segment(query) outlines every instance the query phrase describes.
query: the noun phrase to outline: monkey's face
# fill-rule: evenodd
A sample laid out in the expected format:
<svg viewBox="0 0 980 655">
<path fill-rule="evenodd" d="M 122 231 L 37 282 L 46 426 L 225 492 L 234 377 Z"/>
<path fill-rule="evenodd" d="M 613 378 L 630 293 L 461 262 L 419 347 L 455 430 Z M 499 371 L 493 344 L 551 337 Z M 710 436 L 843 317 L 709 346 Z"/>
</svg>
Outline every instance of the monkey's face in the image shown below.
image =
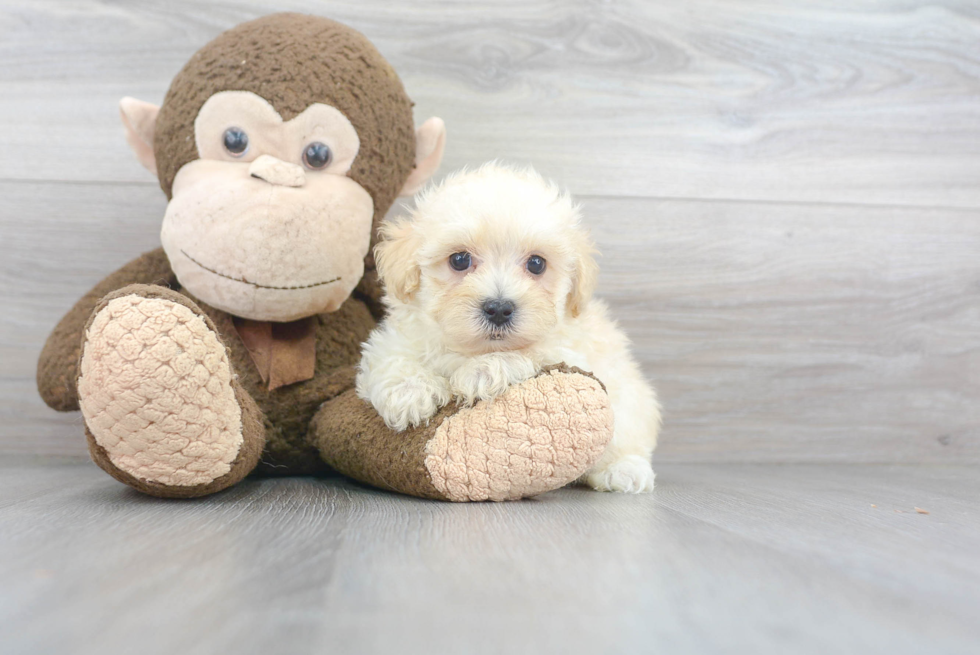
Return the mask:
<svg viewBox="0 0 980 655">
<path fill-rule="evenodd" d="M 158 177 L 162 190 L 171 198 L 162 227 L 162 243 L 180 284 L 203 302 L 243 318 L 284 322 L 338 309 L 363 278 L 373 230 L 398 195 L 413 195 L 439 167 L 445 144 L 445 125 L 434 116 L 414 130 L 412 105 L 392 67 L 363 35 L 337 22 L 314 16 L 285 13 L 269 15 L 231 28 L 200 49 L 175 77 L 161 107 L 128 97 L 121 100 L 120 109 L 127 140 L 140 162 Z M 360 289 L 369 299 L 379 291 L 371 274 Z"/>
<path fill-rule="evenodd" d="M 251 91 L 227 91 L 214 94 L 205 102 L 194 123 L 194 136 L 200 158 L 181 167 L 175 176 L 161 234 L 162 244 L 181 285 L 202 301 L 237 316 L 256 320 L 287 321 L 337 309 L 353 290 L 363 274 L 375 208 L 371 194 L 346 175 L 361 147 L 356 129 L 340 111 L 326 104 L 315 103 L 285 123 L 271 104 Z"/>
</svg>

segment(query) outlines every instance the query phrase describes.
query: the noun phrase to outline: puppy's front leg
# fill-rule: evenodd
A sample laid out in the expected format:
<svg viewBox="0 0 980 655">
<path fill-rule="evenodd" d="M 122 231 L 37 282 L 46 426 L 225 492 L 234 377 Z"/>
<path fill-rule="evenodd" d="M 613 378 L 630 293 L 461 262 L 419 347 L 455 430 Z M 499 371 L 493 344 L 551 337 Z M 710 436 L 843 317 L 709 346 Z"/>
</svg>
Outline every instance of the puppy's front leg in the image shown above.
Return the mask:
<svg viewBox="0 0 980 655">
<path fill-rule="evenodd" d="M 441 407 L 449 402 L 451 396 L 447 380 L 410 359 L 389 360 L 382 371 L 374 369 L 369 376 L 359 372 L 357 380 L 357 394 L 372 404 L 389 427 L 400 432 L 411 426 L 417 426 L 431 418 Z"/>
<path fill-rule="evenodd" d="M 531 359 L 521 354 L 512 352 L 490 353 L 466 359 L 459 364 L 452 373 L 449 380 L 452 394 L 457 397 L 466 404 L 472 404 L 478 400 L 489 400 L 501 394 L 511 386 L 531 378 L 538 372 L 538 368 Z"/>
<path fill-rule="evenodd" d="M 448 380 L 419 359 L 417 354 L 421 349 L 418 344 L 408 339 L 400 332 L 383 325 L 372 333 L 364 345 L 356 379 L 356 390 L 359 397 L 371 403 L 389 427 L 397 431 L 422 424 L 434 415 L 440 407 L 448 403 L 451 397 Z"/>
</svg>

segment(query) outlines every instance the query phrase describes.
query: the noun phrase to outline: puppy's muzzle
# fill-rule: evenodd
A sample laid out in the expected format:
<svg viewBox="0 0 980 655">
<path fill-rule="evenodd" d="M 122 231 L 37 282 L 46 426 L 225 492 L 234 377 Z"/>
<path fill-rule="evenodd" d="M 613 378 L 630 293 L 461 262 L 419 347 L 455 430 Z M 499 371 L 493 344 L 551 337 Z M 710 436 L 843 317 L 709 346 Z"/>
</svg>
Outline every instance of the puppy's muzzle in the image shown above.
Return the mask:
<svg viewBox="0 0 980 655">
<path fill-rule="evenodd" d="M 483 316 L 489 323 L 499 328 L 503 328 L 511 323 L 515 310 L 515 304 L 511 301 L 497 298 L 485 301 L 482 306 Z"/>
</svg>

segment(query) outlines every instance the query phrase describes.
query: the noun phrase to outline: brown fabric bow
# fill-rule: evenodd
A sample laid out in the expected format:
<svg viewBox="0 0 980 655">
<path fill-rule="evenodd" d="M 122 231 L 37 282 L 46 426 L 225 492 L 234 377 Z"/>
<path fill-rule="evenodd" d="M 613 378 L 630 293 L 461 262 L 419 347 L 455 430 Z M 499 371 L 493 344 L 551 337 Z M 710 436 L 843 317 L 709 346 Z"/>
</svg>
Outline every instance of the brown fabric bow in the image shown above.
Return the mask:
<svg viewBox="0 0 980 655">
<path fill-rule="evenodd" d="M 263 382 L 268 384 L 269 391 L 298 382 L 312 379 L 315 371 L 316 353 L 316 334 L 317 318 L 314 316 L 287 323 L 270 322 L 236 318 L 233 323 L 259 372 Z"/>
</svg>

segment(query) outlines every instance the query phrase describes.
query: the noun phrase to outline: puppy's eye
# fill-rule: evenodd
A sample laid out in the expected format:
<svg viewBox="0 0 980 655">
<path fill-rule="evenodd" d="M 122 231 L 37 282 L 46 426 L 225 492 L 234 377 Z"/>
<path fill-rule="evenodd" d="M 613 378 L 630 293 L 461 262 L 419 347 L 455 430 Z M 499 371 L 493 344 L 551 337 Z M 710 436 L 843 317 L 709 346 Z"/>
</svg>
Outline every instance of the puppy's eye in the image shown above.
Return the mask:
<svg viewBox="0 0 980 655">
<path fill-rule="evenodd" d="M 546 263 L 545 259 L 537 255 L 533 255 L 528 258 L 526 265 L 527 270 L 534 275 L 540 275 L 546 270 Z"/>
<path fill-rule="evenodd" d="M 472 262 L 470 253 L 466 252 L 459 252 L 452 254 L 449 258 L 449 263 L 452 268 L 457 271 L 464 271 L 470 268 Z"/>
<path fill-rule="evenodd" d="M 248 149 L 249 140 L 246 132 L 239 128 L 235 127 L 229 127 L 223 134 L 223 144 L 226 150 L 233 156 L 241 156 Z"/>
</svg>

